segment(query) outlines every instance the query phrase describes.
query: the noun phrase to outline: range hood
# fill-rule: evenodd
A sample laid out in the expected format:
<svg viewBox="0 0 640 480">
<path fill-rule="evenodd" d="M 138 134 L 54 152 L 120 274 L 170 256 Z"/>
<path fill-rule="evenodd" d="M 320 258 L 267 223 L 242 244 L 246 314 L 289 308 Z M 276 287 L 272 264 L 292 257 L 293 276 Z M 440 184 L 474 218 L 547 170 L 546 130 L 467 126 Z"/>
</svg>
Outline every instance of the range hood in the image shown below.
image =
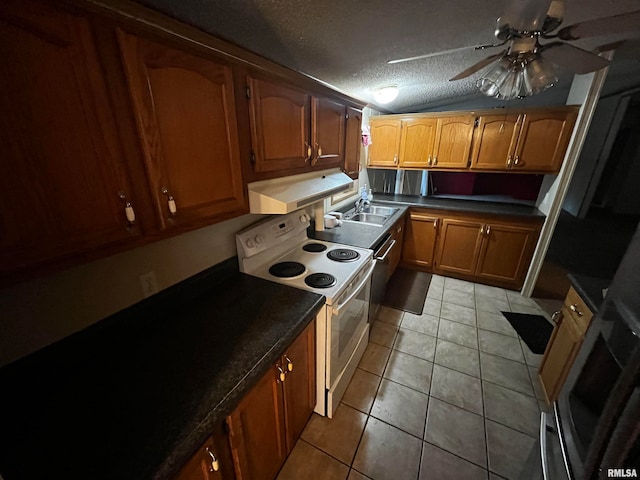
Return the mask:
<svg viewBox="0 0 640 480">
<path fill-rule="evenodd" d="M 320 171 L 255 182 L 248 184 L 250 213 L 259 214 L 285 214 L 311 205 L 320 201 L 329 196 L 346 190 L 352 187 L 354 181 L 337 168 Z"/>
</svg>

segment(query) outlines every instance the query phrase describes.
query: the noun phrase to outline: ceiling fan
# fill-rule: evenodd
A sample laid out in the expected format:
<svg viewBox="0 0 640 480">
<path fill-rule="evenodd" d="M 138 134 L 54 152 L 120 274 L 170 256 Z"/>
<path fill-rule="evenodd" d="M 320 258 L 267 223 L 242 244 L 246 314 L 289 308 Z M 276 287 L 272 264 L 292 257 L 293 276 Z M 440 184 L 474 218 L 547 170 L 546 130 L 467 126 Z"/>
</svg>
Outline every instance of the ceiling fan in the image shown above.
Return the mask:
<svg viewBox="0 0 640 480">
<path fill-rule="evenodd" d="M 601 56 L 567 43 L 579 39 L 636 30 L 640 30 L 640 11 L 577 23 L 557 30 L 563 21 L 566 0 L 512 0 L 503 16 L 498 18 L 495 33 L 498 43 L 473 47 L 468 47 L 389 61 L 389 64 L 411 61 L 473 48 L 477 50 L 505 46 L 505 49 L 480 61 L 456 75 L 450 81 L 463 79 L 491 65 L 483 76 L 476 83 L 481 92 L 489 96 L 507 100 L 536 94 L 551 86 L 557 81 L 556 68 L 562 68 L 574 73 L 582 74 L 598 70 L 607 66 L 610 62 Z M 549 44 L 541 44 L 539 40 L 550 40 Z"/>
</svg>

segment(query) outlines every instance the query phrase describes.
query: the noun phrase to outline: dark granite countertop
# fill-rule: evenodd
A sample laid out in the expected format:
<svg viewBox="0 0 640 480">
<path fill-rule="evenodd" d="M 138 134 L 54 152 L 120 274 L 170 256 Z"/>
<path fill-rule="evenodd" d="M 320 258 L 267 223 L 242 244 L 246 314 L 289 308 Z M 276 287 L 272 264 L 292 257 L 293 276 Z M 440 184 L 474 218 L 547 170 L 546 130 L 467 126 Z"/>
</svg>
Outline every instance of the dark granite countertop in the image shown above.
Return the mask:
<svg viewBox="0 0 640 480">
<path fill-rule="evenodd" d="M 611 282 L 611 279 L 592 277 L 584 275 L 569 273 L 567 276 L 576 291 L 589 308 L 594 315 L 598 312 L 600 306 L 604 299 L 602 292 L 603 289 L 608 288 Z"/>
<path fill-rule="evenodd" d="M 544 214 L 534 206 L 508 203 L 485 201 L 478 201 L 470 199 L 462 199 L 444 198 L 435 196 L 404 195 L 384 194 L 376 193 L 374 202 L 386 203 L 389 202 L 403 205 L 411 207 L 420 207 L 463 212 L 469 212 L 524 217 L 536 217 L 545 218 Z"/>
<path fill-rule="evenodd" d="M 38 478 L 147 479 L 168 479 L 174 475 L 245 394 L 310 322 L 324 302 L 323 296 L 238 273 L 237 259 L 233 258 L 40 351 L 0 369 L 0 474 L 6 480 Z"/>
</svg>

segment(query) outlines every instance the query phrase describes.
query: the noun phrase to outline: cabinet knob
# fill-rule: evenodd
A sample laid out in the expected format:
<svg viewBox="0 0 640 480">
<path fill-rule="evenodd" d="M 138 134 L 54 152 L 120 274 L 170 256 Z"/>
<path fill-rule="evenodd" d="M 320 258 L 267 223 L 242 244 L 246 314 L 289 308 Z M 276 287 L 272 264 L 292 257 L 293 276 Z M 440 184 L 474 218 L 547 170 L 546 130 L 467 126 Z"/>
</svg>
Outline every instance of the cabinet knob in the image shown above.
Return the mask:
<svg viewBox="0 0 640 480">
<path fill-rule="evenodd" d="M 428 165 L 432 165 L 432 158 L 430 154 L 428 157 Z"/>
<path fill-rule="evenodd" d="M 487 225 L 486 230 L 486 234 L 487 236 L 490 235 L 490 231 L 491 229 L 490 225 Z"/>
<path fill-rule="evenodd" d="M 316 149 L 317 153 L 316 158 L 322 157 L 322 149 L 321 145 L 317 145 Z"/>
<path fill-rule="evenodd" d="M 284 382 L 286 379 L 286 373 L 279 365 L 275 367 L 279 370 L 278 382 Z"/>
<path fill-rule="evenodd" d="M 582 313 L 579 309 L 578 311 L 578 306 L 577 304 L 573 304 L 570 306 L 570 310 L 575 313 L 580 317 L 584 316 L 583 315 L 583 311 Z"/>
<path fill-rule="evenodd" d="M 307 155 L 304 161 L 305 161 L 305 163 L 311 159 L 312 155 L 312 149 L 311 145 L 307 142 L 305 142 L 306 151 Z"/>
<path fill-rule="evenodd" d="M 399 233 L 402 231 L 402 226 L 400 225 L 398 225 L 396 229 L 396 232 Z"/>
<path fill-rule="evenodd" d="M 177 208 L 175 200 L 166 187 L 162 187 L 161 191 L 163 195 L 167 196 L 167 203 L 169 212 L 171 216 L 175 215 L 177 211 Z"/>
<path fill-rule="evenodd" d="M 520 158 L 517 154 L 514 159 L 513 165 L 516 166 L 518 166 L 520 162 Z"/>
<path fill-rule="evenodd" d="M 437 229 L 438 221 L 438 219 L 434 219 L 433 225 L 434 229 Z"/>
<path fill-rule="evenodd" d="M 437 165 L 438 160 L 436 155 L 435 157 L 434 155 L 433 160 L 433 165 Z"/>
<path fill-rule="evenodd" d="M 209 468 L 210 472 L 215 472 L 219 471 L 219 462 L 217 458 L 207 445 L 206 449 L 206 453 L 211 457 L 211 462 Z"/>
<path fill-rule="evenodd" d="M 398 162 L 398 156 L 396 153 L 394 156 L 394 161 L 393 159 L 394 164 L 397 164 Z"/>
<path fill-rule="evenodd" d="M 484 230 L 485 226 L 483 225 L 482 225 L 480 230 L 480 234 L 483 235 L 484 235 Z"/>
<path fill-rule="evenodd" d="M 286 354 L 284 357 L 286 362 L 287 362 L 287 368 L 288 372 L 292 372 L 293 370 L 293 363 Z"/>
<path fill-rule="evenodd" d="M 124 202 L 125 208 L 125 215 L 128 222 L 130 226 L 134 224 L 136 219 L 134 210 L 132 206 L 130 201 L 128 201 L 124 192 L 125 191 L 119 191 L 118 194 L 119 198 Z"/>
<path fill-rule="evenodd" d="M 507 168 L 511 168 L 512 163 L 513 159 L 511 155 L 509 155 L 507 159 Z"/>
</svg>

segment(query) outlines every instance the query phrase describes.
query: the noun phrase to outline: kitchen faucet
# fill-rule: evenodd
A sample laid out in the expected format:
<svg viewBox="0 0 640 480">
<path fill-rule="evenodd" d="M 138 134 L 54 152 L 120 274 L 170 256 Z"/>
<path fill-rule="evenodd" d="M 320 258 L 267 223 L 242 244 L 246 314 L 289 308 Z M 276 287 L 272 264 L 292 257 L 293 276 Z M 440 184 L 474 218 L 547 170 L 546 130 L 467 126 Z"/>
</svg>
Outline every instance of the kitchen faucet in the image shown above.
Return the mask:
<svg viewBox="0 0 640 480">
<path fill-rule="evenodd" d="M 355 203 L 355 209 L 354 213 L 360 213 L 370 206 L 370 201 L 367 199 L 363 198 L 359 198 Z"/>
</svg>

